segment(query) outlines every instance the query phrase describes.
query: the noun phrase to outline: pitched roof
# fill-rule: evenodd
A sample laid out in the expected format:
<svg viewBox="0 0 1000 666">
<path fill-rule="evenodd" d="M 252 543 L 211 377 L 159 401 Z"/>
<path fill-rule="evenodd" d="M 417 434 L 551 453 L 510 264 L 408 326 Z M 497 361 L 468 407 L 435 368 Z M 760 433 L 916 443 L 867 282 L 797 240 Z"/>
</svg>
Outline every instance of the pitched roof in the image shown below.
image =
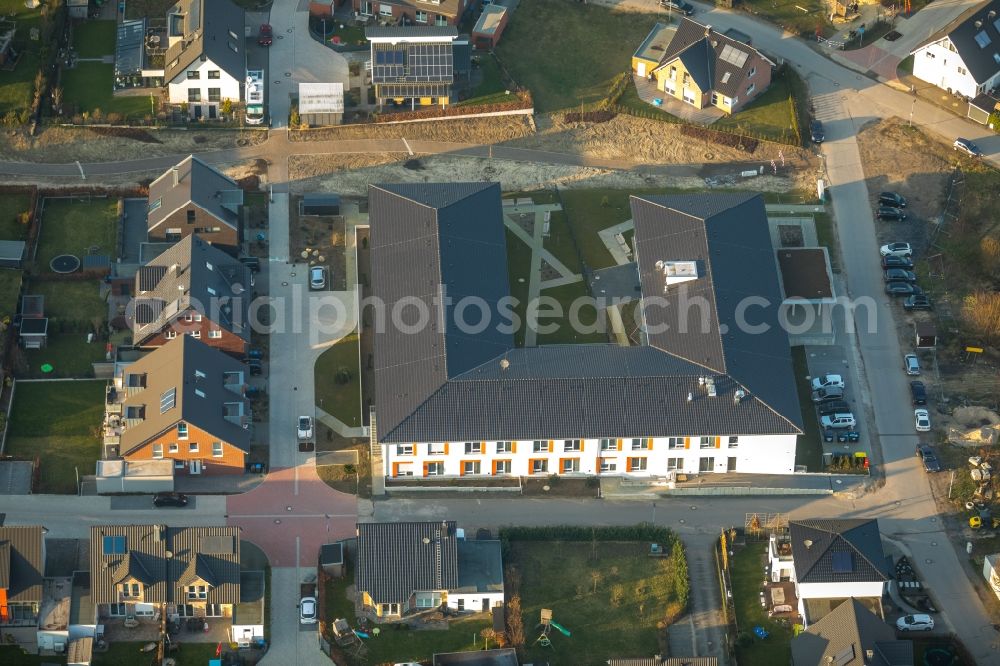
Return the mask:
<svg viewBox="0 0 1000 666">
<path fill-rule="evenodd" d="M 409 25 L 411 26 L 371 26 L 365 28 L 365 36 L 367 40 L 378 39 L 432 38 L 453 39 L 459 36 L 458 29 L 454 26 Z M 439 6 L 434 9 L 434 13 L 443 14 L 448 11 Z"/>
<path fill-rule="evenodd" d="M 914 666 L 913 644 L 908 640 L 897 640 L 895 631 L 880 618 L 855 599 L 851 598 L 845 601 L 828 614 L 791 640 L 792 666 L 824 666 L 831 663 L 840 666 Z M 872 654 L 871 658 L 867 656 L 869 650 Z"/>
<path fill-rule="evenodd" d="M 243 201 L 243 192 L 235 181 L 205 163 L 197 157 L 191 155 L 169 169 L 149 185 L 147 227 L 150 231 L 160 226 L 168 217 L 179 209 L 192 203 L 198 206 L 229 227 L 238 228 L 239 208 Z M 226 3 L 230 0 L 219 0 Z"/>
<path fill-rule="evenodd" d="M 691 290 L 712 300 L 710 327 L 704 332 L 650 334 L 648 346 L 572 345 L 517 349 L 502 326 L 460 327 L 453 307 L 439 298 L 444 293 L 454 304 L 467 295 L 494 305 L 508 295 L 505 239 L 497 184 L 471 184 L 371 186 L 370 203 L 373 292 L 391 313 L 397 303 L 421 303 L 434 316 L 414 333 L 388 321 L 374 332 L 379 441 L 446 441 L 564 437 L 689 436 L 720 434 L 798 434 L 800 413 L 793 381 L 787 337 L 777 324 L 773 308 L 761 311 L 760 321 L 771 325 L 768 331 L 754 336 L 737 330 L 735 310 L 742 296 L 761 296 L 776 304 L 781 301 L 762 199 L 747 194 L 632 199 L 643 297 L 662 295 L 664 274 L 655 274 L 655 263 L 663 258 L 699 260 L 712 270 Z M 705 376 L 712 376 L 717 397 L 708 397 Z M 649 311 L 647 325 L 664 315 Z M 506 323 L 502 310 L 489 313 Z M 732 332 L 720 335 L 720 324 Z"/>
<path fill-rule="evenodd" d="M 0 530 L 0 589 L 5 589 L 7 602 L 40 602 L 42 598 L 42 589 L 44 569 L 43 548 L 43 535 L 41 526 L 2 526 Z"/>
<path fill-rule="evenodd" d="M 702 92 L 714 91 L 729 97 L 738 96 L 745 87 L 751 71 L 761 59 L 770 66 L 774 64 L 757 50 L 748 44 L 713 30 L 710 26 L 699 23 L 689 18 L 683 17 L 657 68 L 662 68 L 679 59 Z"/>
<path fill-rule="evenodd" d="M 984 83 L 1000 71 L 1000 0 L 993 0 L 969 9 L 942 29 L 933 34 L 910 53 L 915 53 L 925 47 L 947 37 L 955 47 L 966 68 L 978 84 Z"/>
<path fill-rule="evenodd" d="M 455 521 L 431 522 L 358 523 L 356 588 L 360 592 L 367 592 L 375 603 L 404 603 L 413 591 L 452 590 L 458 586 L 458 553 Z"/>
<path fill-rule="evenodd" d="M 142 573 L 135 577 L 143 583 L 143 600 L 148 603 L 178 603 L 187 600 L 186 586 L 196 580 L 188 575 L 192 567 L 202 571 L 209 567 L 211 580 L 201 577 L 209 586 L 206 603 L 235 604 L 240 602 L 240 560 L 239 527 L 171 527 L 156 525 L 108 525 L 91 527 L 90 561 L 92 598 L 95 605 L 119 602 L 116 585 L 126 579 L 122 577 L 124 563 L 141 562 L 141 571 L 129 564 L 126 571 Z"/>
<path fill-rule="evenodd" d="M 882 545 L 877 520 L 873 519 L 818 519 L 814 520 L 790 521 L 789 526 L 791 546 L 796 578 L 799 583 L 884 582 L 889 579 L 889 571 Z"/>
<path fill-rule="evenodd" d="M 249 311 L 252 298 L 249 290 L 250 268 L 201 238 L 195 233 L 184 238 L 144 266 L 140 267 L 135 278 L 135 297 L 130 314 L 135 344 L 140 345 L 158 333 L 180 313 L 192 308 L 206 316 L 221 328 L 249 342 L 250 338 Z"/>
<path fill-rule="evenodd" d="M 170 82 L 185 71 L 190 64 L 203 55 L 236 80 L 242 82 L 246 72 L 245 35 L 245 14 L 242 8 L 229 0 L 180 0 L 168 12 L 168 30 L 171 24 L 171 15 L 183 14 L 182 26 L 183 38 L 168 48 L 165 58 L 165 82 Z"/>
<path fill-rule="evenodd" d="M 243 386 L 249 376 L 248 367 L 230 356 L 188 335 L 181 335 L 163 346 L 144 356 L 124 369 L 126 388 L 128 375 L 144 377 L 145 385 L 127 388 L 122 410 L 125 426 L 121 439 L 121 451 L 123 455 L 182 422 L 203 430 L 216 439 L 248 451 L 250 443 L 248 426 L 251 416 L 249 403 L 243 394 Z M 130 407 L 141 416 L 130 416 Z M 211 442 L 203 442 L 202 446 L 209 446 Z"/>
</svg>

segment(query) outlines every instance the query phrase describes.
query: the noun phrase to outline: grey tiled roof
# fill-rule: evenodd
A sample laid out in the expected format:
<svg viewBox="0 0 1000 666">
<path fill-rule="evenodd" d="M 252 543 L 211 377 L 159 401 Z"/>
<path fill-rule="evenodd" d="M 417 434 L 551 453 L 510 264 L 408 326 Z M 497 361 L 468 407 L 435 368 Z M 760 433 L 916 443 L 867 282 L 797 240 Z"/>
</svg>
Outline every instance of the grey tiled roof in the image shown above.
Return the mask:
<svg viewBox="0 0 1000 666">
<path fill-rule="evenodd" d="M 135 311 L 132 322 L 135 344 L 141 345 L 152 336 L 156 335 L 179 314 L 193 307 L 220 327 L 249 342 L 250 337 L 249 312 L 252 295 L 250 291 L 250 269 L 226 253 L 200 238 L 197 234 L 191 234 L 139 269 L 136 275 L 135 294 Z"/>
<path fill-rule="evenodd" d="M 968 10 L 942 29 L 921 43 L 918 49 L 947 37 L 955 47 L 965 67 L 978 84 L 983 84 L 1000 71 L 1000 62 L 995 58 L 1000 58 L 1000 0 L 993 0 Z M 991 43 L 981 48 L 974 38 L 981 32 L 985 32 Z M 996 12 L 991 18 L 989 12 Z M 980 22 L 980 26 L 976 27 L 976 22 Z"/>
<path fill-rule="evenodd" d="M 358 523 L 356 586 L 359 593 L 367 592 L 376 604 L 405 602 L 413 591 L 451 590 L 457 588 L 459 577 L 456 526 L 454 521 L 431 522 Z"/>
<path fill-rule="evenodd" d="M 888 580 L 890 575 L 882 546 L 877 519 L 818 519 L 814 520 L 791 521 L 789 527 L 795 573 L 799 583 L 823 583 L 876 582 Z"/>
<path fill-rule="evenodd" d="M 90 544 L 91 593 L 95 604 L 118 603 L 116 586 L 130 573 L 134 574 L 133 568 L 123 569 L 123 562 L 141 559 L 144 588 L 143 600 L 148 603 L 187 603 L 185 586 L 199 578 L 210 585 L 206 603 L 235 604 L 240 601 L 240 571 L 239 527 L 172 527 L 152 525 L 106 525 L 90 527 Z M 125 553 L 104 554 L 104 536 L 122 536 L 125 540 Z M 207 548 L 205 544 L 216 542 L 221 538 L 226 539 L 230 546 L 227 552 L 219 552 L 219 548 Z M 193 576 L 188 572 L 193 566 L 202 574 L 207 566 L 211 572 L 211 581 L 202 576 Z"/>
<path fill-rule="evenodd" d="M 847 600 L 796 637 L 791 640 L 792 666 L 823 666 L 834 663 L 840 666 L 914 666 L 913 644 L 908 640 L 896 640 L 895 630 L 854 598 Z M 870 649 L 874 655 L 871 660 L 865 656 Z"/>
<path fill-rule="evenodd" d="M 247 366 L 228 355 L 188 335 L 181 335 L 126 367 L 125 374 L 145 374 L 146 386 L 127 396 L 124 402 L 123 413 L 131 406 L 143 408 L 144 418 L 127 426 L 121 437 L 121 451 L 123 455 L 183 421 L 203 430 L 215 439 L 248 451 L 250 443 L 250 434 L 247 428 L 226 418 L 225 411 L 227 404 L 242 403 L 244 414 L 243 423 L 249 423 L 251 412 L 249 402 L 242 393 L 242 384 L 234 385 L 232 390 L 224 384 L 224 372 L 243 372 L 243 384 L 250 375 Z M 161 397 L 170 390 L 175 391 L 173 407 L 161 410 Z M 211 453 L 211 441 L 199 443 L 207 453 Z"/>
<path fill-rule="evenodd" d="M 703 332 L 651 334 L 649 346 L 575 345 L 515 349 L 511 338 L 492 326 L 477 334 L 461 333 L 449 311 L 444 329 L 438 321 L 408 335 L 392 324 L 374 327 L 378 437 L 384 442 L 598 437 L 798 434 L 800 416 L 787 339 L 774 320 L 775 308 L 762 310 L 761 317 L 773 326 L 769 332 L 753 336 L 737 332 L 719 335 L 719 324 L 731 325 L 739 297 L 751 295 L 781 302 L 762 199 L 748 195 L 704 196 L 632 199 L 643 294 L 662 294 L 663 275 L 652 275 L 656 259 L 698 259 L 717 270 L 693 286 L 713 303 L 711 327 Z M 497 185 L 473 184 L 371 186 L 370 201 L 373 294 L 384 301 L 386 312 L 405 299 L 417 299 L 429 306 L 442 289 L 454 300 L 470 294 L 493 304 L 508 295 L 505 244 Z M 707 375 L 714 379 L 718 396 L 710 397 L 701 385 Z M 735 401 L 736 391 L 743 390 L 744 399 Z M 716 290 L 722 294 L 722 303 L 715 303 Z"/>
<path fill-rule="evenodd" d="M 186 14 L 184 25 L 184 40 L 178 42 L 168 49 L 165 59 L 165 82 L 170 82 L 185 71 L 190 64 L 203 55 L 241 83 L 245 76 L 246 67 L 245 40 L 245 14 L 242 8 L 229 0 L 179 0 L 167 14 L 180 11 Z M 229 32 L 238 36 L 233 40 Z"/>
<path fill-rule="evenodd" d="M 147 229 L 152 230 L 160 226 L 169 216 L 180 208 L 192 203 L 200 207 L 224 224 L 234 228 L 238 226 L 238 205 L 242 203 L 242 191 L 236 182 L 192 155 L 168 170 L 149 185 L 148 201 L 152 204 L 159 200 L 161 205 L 149 211 L 147 218 Z M 177 169 L 177 185 L 174 184 L 174 169 Z"/>
<path fill-rule="evenodd" d="M 44 569 L 43 550 L 43 535 L 41 526 L 2 526 L 0 530 L 0 589 L 6 589 L 6 599 L 11 602 L 40 602 L 42 598 L 42 589 Z"/>
</svg>

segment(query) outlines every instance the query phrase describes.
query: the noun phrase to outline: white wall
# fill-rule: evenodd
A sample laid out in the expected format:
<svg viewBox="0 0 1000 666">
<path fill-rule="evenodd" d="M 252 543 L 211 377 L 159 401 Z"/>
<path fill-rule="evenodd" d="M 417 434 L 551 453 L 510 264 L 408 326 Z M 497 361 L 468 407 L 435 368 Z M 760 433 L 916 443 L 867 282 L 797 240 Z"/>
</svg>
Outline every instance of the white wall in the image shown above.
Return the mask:
<svg viewBox="0 0 1000 666">
<path fill-rule="evenodd" d="M 801 583 L 797 585 L 800 598 L 835 598 L 858 597 L 881 597 L 883 593 L 884 582 L 855 582 L 853 583 Z"/>
<path fill-rule="evenodd" d="M 201 89 L 201 104 L 208 106 L 208 88 L 220 88 L 220 100 L 228 98 L 236 102 L 241 101 L 241 88 L 242 78 L 235 79 L 210 60 L 203 62 L 199 59 L 192 63 L 187 70 L 179 73 L 168 85 L 169 103 L 177 104 L 188 102 L 188 89 Z M 200 78 L 196 80 L 187 80 L 187 71 L 199 71 Z M 220 72 L 220 79 L 208 79 L 209 70 Z"/>
<path fill-rule="evenodd" d="M 794 562 L 790 559 L 781 560 L 776 554 L 776 538 L 772 535 L 770 538 L 768 546 L 768 555 L 772 581 L 777 582 L 784 578 L 794 580 Z"/>
<path fill-rule="evenodd" d="M 452 609 L 457 610 L 459 599 L 464 600 L 464 610 L 468 612 L 482 612 L 482 599 L 490 599 L 489 604 L 490 608 L 504 604 L 504 596 L 502 592 L 479 593 L 457 593 L 449 592 L 447 598 L 447 606 Z"/>
<path fill-rule="evenodd" d="M 967 69 L 959 54 L 949 48 L 951 42 L 946 38 L 940 41 L 930 44 L 914 53 L 913 75 L 942 89 L 950 89 L 968 97 L 974 97 L 978 94 L 976 82 L 970 73 L 963 74 L 958 71 L 959 67 Z"/>
<path fill-rule="evenodd" d="M 239 642 L 244 640 L 244 633 L 249 631 L 250 639 L 251 641 L 263 639 L 263 625 L 237 625 L 233 624 L 231 628 L 231 640 L 234 642 Z"/>
<path fill-rule="evenodd" d="M 736 458 L 736 472 L 781 474 L 794 472 L 796 435 L 760 436 L 740 436 L 734 445 L 729 444 L 729 435 L 719 436 L 719 447 L 712 441 L 709 448 L 701 449 L 700 437 L 685 438 L 689 448 L 672 448 L 668 438 L 649 438 L 648 449 L 633 449 L 633 439 L 621 439 L 621 450 L 601 450 L 601 439 L 581 440 L 581 451 L 566 451 L 563 438 L 552 440 L 552 451 L 534 452 L 534 441 L 516 441 L 512 453 L 497 453 L 497 441 L 482 442 L 482 452 L 465 454 L 465 442 L 404 444 L 382 444 L 386 476 L 391 476 L 395 468 L 401 476 L 423 477 L 425 462 L 443 462 L 445 476 L 461 476 L 465 461 L 479 461 L 480 467 L 479 476 L 493 476 L 494 460 L 511 460 L 510 476 L 531 476 L 533 459 L 547 460 L 547 471 L 538 476 L 561 472 L 564 459 L 575 459 L 579 461 L 578 475 L 636 476 L 640 477 L 661 476 L 670 471 L 699 474 L 701 458 L 713 460 L 714 472 L 726 472 L 730 456 Z M 628 471 L 629 458 L 646 458 L 645 470 Z M 614 465 L 614 470 L 600 472 L 601 460 Z M 430 453 L 434 446 L 447 453 Z M 401 452 L 412 445 L 412 453 Z"/>
<path fill-rule="evenodd" d="M 39 630 L 37 633 L 37 644 L 39 649 L 46 650 L 54 650 L 56 644 L 61 645 L 63 650 L 68 643 L 69 639 L 69 632 L 66 630 Z"/>
</svg>

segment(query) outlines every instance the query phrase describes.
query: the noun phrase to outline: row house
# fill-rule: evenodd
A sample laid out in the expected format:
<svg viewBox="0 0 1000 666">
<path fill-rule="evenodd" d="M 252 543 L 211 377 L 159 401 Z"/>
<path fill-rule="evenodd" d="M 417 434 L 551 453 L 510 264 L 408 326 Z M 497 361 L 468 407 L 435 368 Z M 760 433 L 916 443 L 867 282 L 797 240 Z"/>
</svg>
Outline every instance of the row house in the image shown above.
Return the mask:
<svg viewBox="0 0 1000 666">
<path fill-rule="evenodd" d="M 477 303 L 497 304 L 509 297 L 506 244 L 499 185 L 486 183 L 373 185 L 369 187 L 373 291 L 388 311 L 421 300 L 436 312 L 420 330 L 386 321 L 374 331 L 375 418 L 372 435 L 382 447 L 384 476 L 447 476 L 563 474 L 611 474 L 621 476 L 661 476 L 673 473 L 792 473 L 801 421 L 787 337 L 775 314 L 781 298 L 763 200 L 759 195 L 739 194 L 631 198 L 635 235 L 634 289 L 641 294 L 642 343 L 637 345 L 577 344 L 516 348 L 510 326 L 463 326 L 457 314 L 463 298 L 474 297 Z M 754 308 L 751 326 L 744 326 L 742 304 L 753 298 L 775 306 Z"/>
</svg>

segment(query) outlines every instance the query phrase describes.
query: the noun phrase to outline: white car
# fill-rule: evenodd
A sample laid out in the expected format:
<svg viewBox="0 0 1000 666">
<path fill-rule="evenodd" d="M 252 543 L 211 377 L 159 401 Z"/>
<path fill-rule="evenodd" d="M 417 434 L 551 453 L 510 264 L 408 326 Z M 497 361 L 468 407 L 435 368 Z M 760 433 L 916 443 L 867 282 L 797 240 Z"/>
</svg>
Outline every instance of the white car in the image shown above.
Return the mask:
<svg viewBox="0 0 1000 666">
<path fill-rule="evenodd" d="M 908 257 L 912 256 L 912 248 L 910 244 L 906 242 L 897 242 L 884 245 L 880 247 L 880 253 L 883 257 L 887 256 Z"/>
<path fill-rule="evenodd" d="M 916 431 L 921 432 L 927 432 L 931 430 L 931 425 L 928 410 L 922 408 L 914 410 L 915 424 Z"/>
<path fill-rule="evenodd" d="M 313 437 L 313 418 L 310 416 L 301 416 L 298 418 L 297 435 L 300 440 L 311 440 Z"/>
<path fill-rule="evenodd" d="M 907 375 L 916 376 L 921 374 L 920 364 L 917 355 L 913 353 L 909 353 L 904 356 L 904 365 Z"/>
<path fill-rule="evenodd" d="M 933 618 L 926 614 L 916 614 L 914 615 L 907 615 L 898 619 L 896 623 L 896 628 L 900 631 L 930 631 L 934 629 L 935 624 Z"/>
<path fill-rule="evenodd" d="M 317 602 L 315 597 L 306 597 L 301 599 L 299 607 L 300 611 L 300 623 L 304 625 L 315 624 L 317 621 Z"/>
<path fill-rule="evenodd" d="M 310 270 L 310 290 L 324 290 L 327 286 L 327 268 L 324 266 L 313 266 Z"/>
<path fill-rule="evenodd" d="M 827 374 L 822 376 L 813 378 L 811 384 L 812 390 L 815 391 L 823 388 L 834 387 L 842 389 L 846 386 L 841 375 Z"/>
</svg>

